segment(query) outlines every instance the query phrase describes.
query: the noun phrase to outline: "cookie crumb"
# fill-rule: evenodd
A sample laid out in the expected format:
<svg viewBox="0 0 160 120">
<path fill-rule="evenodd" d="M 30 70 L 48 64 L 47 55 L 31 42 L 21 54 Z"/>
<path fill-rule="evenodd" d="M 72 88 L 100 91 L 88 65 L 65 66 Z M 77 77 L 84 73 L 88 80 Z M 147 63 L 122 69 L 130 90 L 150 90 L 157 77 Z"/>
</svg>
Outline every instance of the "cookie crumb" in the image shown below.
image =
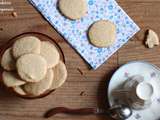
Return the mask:
<svg viewBox="0 0 160 120">
<path fill-rule="evenodd" d="M 82 75 L 84 75 L 83 71 L 79 68 L 77 68 L 77 71 Z"/>
<path fill-rule="evenodd" d="M 16 18 L 17 16 L 18 18 L 18 16 L 17 12 L 12 12 L 12 16 Z"/>
<path fill-rule="evenodd" d="M 146 44 L 148 48 L 154 48 L 154 46 L 158 46 L 160 44 L 158 34 L 154 31 L 150 29 L 148 31 L 147 29 L 146 39 L 145 44 Z"/>
<path fill-rule="evenodd" d="M 85 91 L 82 91 L 80 94 L 80 96 L 84 96 L 85 95 Z"/>
</svg>

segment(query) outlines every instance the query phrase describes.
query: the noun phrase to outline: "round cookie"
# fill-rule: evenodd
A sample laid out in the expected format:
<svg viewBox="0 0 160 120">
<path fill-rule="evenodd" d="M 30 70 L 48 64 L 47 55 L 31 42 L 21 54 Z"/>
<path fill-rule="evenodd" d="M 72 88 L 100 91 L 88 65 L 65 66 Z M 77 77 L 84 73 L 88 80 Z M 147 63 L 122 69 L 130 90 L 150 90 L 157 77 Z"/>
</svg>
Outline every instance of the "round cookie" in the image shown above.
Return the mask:
<svg viewBox="0 0 160 120">
<path fill-rule="evenodd" d="M 21 96 L 27 95 L 25 91 L 23 90 L 21 86 L 15 86 L 17 87 L 12 87 L 13 91 L 19 95 L 23 95 Z"/>
<path fill-rule="evenodd" d="M 45 58 L 47 62 L 47 66 L 48 68 L 52 68 L 56 65 L 57 65 L 60 59 L 60 57 L 59 53 L 57 49 L 54 45 L 49 42 L 45 41 L 44 41 L 42 42 L 41 43 L 41 48 L 40 55 L 41 55 Z"/>
<path fill-rule="evenodd" d="M 46 91 L 51 87 L 54 76 L 52 69 L 48 69 L 47 73 L 44 79 L 39 82 L 35 83 L 29 83 L 24 85 L 24 88 L 25 92 L 31 95 L 37 96 L 42 94 Z"/>
<path fill-rule="evenodd" d="M 54 75 L 54 79 L 53 79 L 51 88 L 50 89 L 52 90 L 58 88 L 63 85 L 64 81 L 65 82 L 67 78 L 67 70 L 65 65 L 61 60 L 58 65 L 55 66 L 55 68 L 53 68 Z"/>
<path fill-rule="evenodd" d="M 8 72 L 4 71 L 2 74 L 3 83 L 8 87 L 13 87 L 23 85 L 27 82 L 22 81 L 18 76 L 17 74 L 12 72 Z"/>
<path fill-rule="evenodd" d="M 59 0 L 59 8 L 62 13 L 63 14 L 70 19 L 77 20 L 75 19 L 80 19 L 82 17 L 86 15 L 87 11 L 87 0 Z"/>
<path fill-rule="evenodd" d="M 12 48 L 8 48 L 4 53 L 2 56 L 1 63 L 1 65 L 5 70 L 10 71 L 11 71 L 16 69 L 15 65 L 15 61 L 12 55 Z"/>
<path fill-rule="evenodd" d="M 38 82 L 44 78 L 46 74 L 47 70 L 47 63 L 45 59 L 41 56 L 37 54 L 28 54 L 21 56 L 17 61 L 17 63 L 16 64 L 18 73 L 22 79 L 23 79 L 27 82 Z"/>
<path fill-rule="evenodd" d="M 116 39 L 116 27 L 112 22 L 105 20 L 100 20 L 96 22 L 90 27 L 88 35 L 89 35 L 90 42 L 95 46 L 98 47 L 108 47 L 114 44 Z"/>
<path fill-rule="evenodd" d="M 25 54 L 32 53 L 39 54 L 40 52 L 40 47 L 41 43 L 39 39 L 37 37 L 31 36 L 26 36 L 28 37 L 24 37 L 22 38 L 17 40 L 13 45 L 13 50 L 12 48 L 13 52 L 13 55 L 16 59 L 21 56 Z"/>
</svg>

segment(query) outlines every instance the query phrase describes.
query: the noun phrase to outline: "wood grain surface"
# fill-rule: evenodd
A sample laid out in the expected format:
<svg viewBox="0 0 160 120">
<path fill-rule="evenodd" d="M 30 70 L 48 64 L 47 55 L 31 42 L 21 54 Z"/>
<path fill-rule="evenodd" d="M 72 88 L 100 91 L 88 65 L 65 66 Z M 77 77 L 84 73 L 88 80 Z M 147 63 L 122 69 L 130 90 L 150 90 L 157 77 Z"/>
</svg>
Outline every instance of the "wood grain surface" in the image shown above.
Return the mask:
<svg viewBox="0 0 160 120">
<path fill-rule="evenodd" d="M 26 100 L 10 95 L 1 85 L 0 92 L 0 120 L 44 120 L 43 115 L 47 110 L 53 107 L 57 107 L 64 106 L 73 108 L 92 107 L 97 107 L 108 108 L 107 97 L 107 85 L 111 76 L 116 69 L 121 65 L 129 61 L 138 60 L 145 60 L 150 62 L 160 67 L 160 47 L 156 47 L 153 49 L 147 49 L 144 45 L 144 34 L 147 28 L 151 28 L 160 34 L 160 0 L 118 0 L 119 3 L 124 9 L 135 21 L 142 29 L 138 34 L 134 37 L 122 48 L 116 53 L 103 65 L 99 69 L 95 71 L 90 70 L 88 66 L 84 61 L 49 24 L 26 0 L 10 0 L 18 16 L 13 18 L 12 12 L 8 12 L 0 13 L 0 46 L 3 46 L 8 40 L 17 35 L 26 32 L 40 32 L 48 35 L 54 39 L 61 47 L 64 53 L 67 67 L 69 75 L 66 83 L 59 89 L 50 95 L 42 99 L 36 100 Z M 76 116 L 62 115 L 58 115 L 48 120 L 110 120 L 110 118 L 106 116 Z M 82 71 L 84 75 L 82 76 L 78 69 Z"/>
</svg>

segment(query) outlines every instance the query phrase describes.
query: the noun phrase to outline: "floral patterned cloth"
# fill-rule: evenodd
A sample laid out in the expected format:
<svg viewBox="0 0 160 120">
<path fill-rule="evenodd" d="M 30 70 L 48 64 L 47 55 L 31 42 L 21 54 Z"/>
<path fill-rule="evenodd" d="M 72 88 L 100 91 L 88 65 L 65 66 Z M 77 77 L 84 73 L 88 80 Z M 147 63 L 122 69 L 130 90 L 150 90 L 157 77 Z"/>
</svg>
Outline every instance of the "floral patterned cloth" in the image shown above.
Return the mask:
<svg viewBox="0 0 160 120">
<path fill-rule="evenodd" d="M 34 6 L 38 9 L 41 13 L 50 23 L 54 28 L 56 28 L 59 33 L 70 43 L 73 48 L 77 50 L 77 51 L 87 62 L 93 69 L 96 69 L 102 64 L 131 38 L 135 33 L 139 31 L 139 28 L 132 20 L 122 9 L 116 2 L 115 0 L 87 0 L 88 4 L 88 11 L 87 15 L 79 20 L 75 20 L 75 21 L 67 19 L 62 15 L 61 14 L 57 8 L 57 1 L 59 0 L 29 0 L 32 4 Z M 117 27 L 117 35 L 116 42 L 113 46 L 106 48 L 99 48 L 95 47 L 89 43 L 89 41 L 87 35 L 88 28 L 96 21 L 101 19 L 105 20 L 109 20 L 113 22 Z"/>
</svg>

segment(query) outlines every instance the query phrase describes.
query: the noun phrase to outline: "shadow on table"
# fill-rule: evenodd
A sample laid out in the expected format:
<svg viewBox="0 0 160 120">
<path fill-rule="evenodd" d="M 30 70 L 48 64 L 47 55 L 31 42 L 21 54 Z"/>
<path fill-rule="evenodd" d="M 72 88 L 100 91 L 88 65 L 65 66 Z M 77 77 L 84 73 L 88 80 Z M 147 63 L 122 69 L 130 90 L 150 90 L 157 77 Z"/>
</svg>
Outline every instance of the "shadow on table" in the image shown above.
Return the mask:
<svg viewBox="0 0 160 120">
<path fill-rule="evenodd" d="M 5 88 L 7 87 L 3 87 L 5 86 L 1 83 L 0 84 L 0 100 L 3 101 L 10 101 L 8 100 L 13 101 L 17 101 L 17 97 L 14 95 L 9 93 L 9 91 Z"/>
<path fill-rule="evenodd" d="M 109 107 L 108 96 L 108 92 L 107 94 L 108 90 L 107 90 L 110 80 L 110 79 L 115 71 L 117 70 L 115 69 L 111 71 L 105 76 L 104 76 L 103 80 L 99 83 L 99 87 L 97 93 L 97 99 L 98 103 L 97 103 L 99 108 L 106 109 L 107 110 L 110 106 Z M 107 119 L 109 116 L 106 116 Z"/>
</svg>

